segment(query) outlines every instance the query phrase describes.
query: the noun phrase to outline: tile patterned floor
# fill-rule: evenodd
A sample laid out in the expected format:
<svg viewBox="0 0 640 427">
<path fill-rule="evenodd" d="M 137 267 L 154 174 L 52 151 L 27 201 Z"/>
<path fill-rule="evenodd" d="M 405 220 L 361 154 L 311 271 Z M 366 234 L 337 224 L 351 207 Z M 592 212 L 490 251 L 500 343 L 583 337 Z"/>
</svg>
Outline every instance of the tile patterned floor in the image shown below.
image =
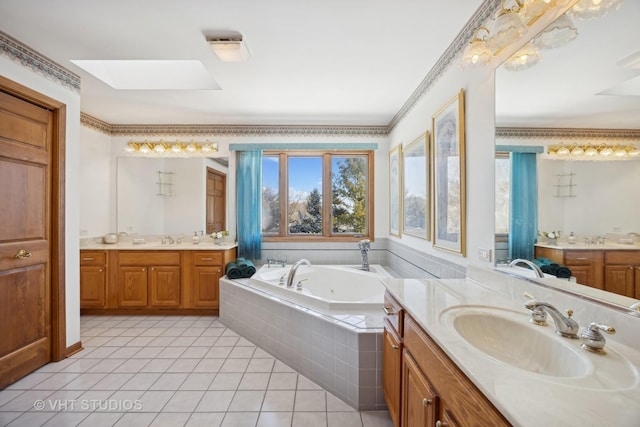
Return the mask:
<svg viewBox="0 0 640 427">
<path fill-rule="evenodd" d="M 0 392 L 0 426 L 135 426 L 282 427 L 393 427 L 387 412 L 359 412 L 223 325 L 215 316 L 81 316 L 81 334 L 84 350 L 65 360 L 47 365 Z"/>
</svg>

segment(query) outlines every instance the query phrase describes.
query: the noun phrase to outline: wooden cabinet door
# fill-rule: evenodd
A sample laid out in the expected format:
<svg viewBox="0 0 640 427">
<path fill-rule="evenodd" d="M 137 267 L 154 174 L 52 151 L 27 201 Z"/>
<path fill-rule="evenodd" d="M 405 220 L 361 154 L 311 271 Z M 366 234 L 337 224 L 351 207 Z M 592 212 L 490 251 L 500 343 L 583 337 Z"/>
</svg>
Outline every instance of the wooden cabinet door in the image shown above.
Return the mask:
<svg viewBox="0 0 640 427">
<path fill-rule="evenodd" d="M 426 378 L 422 373 L 414 360 L 408 352 L 404 349 L 402 367 L 403 365 L 402 385 L 403 395 L 401 421 L 402 427 L 434 426 L 438 417 L 438 397 L 433 388 Z"/>
<path fill-rule="evenodd" d="M 195 308 L 219 308 L 219 281 L 223 274 L 222 266 L 196 266 L 194 269 L 192 289 L 192 306 Z"/>
<path fill-rule="evenodd" d="M 576 278 L 576 282 L 584 285 L 594 287 L 594 279 L 593 268 L 590 266 L 578 266 L 566 265 L 571 271 L 573 276 Z"/>
<path fill-rule="evenodd" d="M 180 266 L 154 266 L 149 268 L 149 305 L 152 307 L 179 307 L 181 301 Z"/>
<path fill-rule="evenodd" d="M 635 293 L 635 269 L 633 266 L 621 265 L 607 265 L 604 267 L 605 285 L 605 290 L 611 292 L 621 295 L 623 295 L 634 298 Z"/>
<path fill-rule="evenodd" d="M 104 308 L 106 301 L 106 269 L 102 266 L 80 266 L 80 308 Z"/>
<path fill-rule="evenodd" d="M 400 406 L 401 390 L 402 368 L 402 350 L 400 340 L 393 329 L 385 321 L 385 326 L 383 332 L 382 357 L 383 362 L 382 379 L 382 387 L 390 416 L 393 422 L 396 427 L 400 426 Z"/>
<path fill-rule="evenodd" d="M 118 295 L 118 302 L 120 307 L 147 307 L 147 267 L 139 266 L 121 266 L 119 270 Z"/>
</svg>

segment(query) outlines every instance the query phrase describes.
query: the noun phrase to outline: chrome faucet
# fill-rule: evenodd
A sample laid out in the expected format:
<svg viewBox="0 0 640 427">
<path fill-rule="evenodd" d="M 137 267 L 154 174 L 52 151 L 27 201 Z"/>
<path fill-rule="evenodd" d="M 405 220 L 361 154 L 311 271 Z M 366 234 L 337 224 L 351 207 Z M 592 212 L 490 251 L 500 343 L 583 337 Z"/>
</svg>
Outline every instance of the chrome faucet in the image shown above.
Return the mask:
<svg viewBox="0 0 640 427">
<path fill-rule="evenodd" d="M 606 341 L 604 337 L 600 332 L 601 331 L 605 332 L 608 334 L 615 334 L 615 328 L 605 325 L 593 322 L 581 333 L 581 340 L 582 342 L 581 347 L 589 351 L 602 354 L 604 353 L 604 348 Z"/>
<path fill-rule="evenodd" d="M 520 264 L 525 264 L 531 268 L 535 273 L 538 278 L 545 278 L 544 274 L 538 265 L 526 259 L 517 258 L 510 262 L 509 267 L 514 267 Z"/>
<path fill-rule="evenodd" d="M 358 242 L 358 248 L 360 249 L 362 260 L 361 270 L 365 271 L 369 271 L 368 251 L 370 250 L 370 240 L 368 239 L 363 239 Z"/>
<path fill-rule="evenodd" d="M 554 321 L 556 328 L 556 333 L 568 338 L 578 338 L 577 333 L 579 329 L 579 326 L 577 322 L 571 318 L 573 311 L 568 309 L 566 317 L 550 304 L 545 302 L 541 302 L 534 300 L 532 300 L 525 302 L 524 307 L 532 311 L 537 310 L 541 310 L 549 314 Z"/>
<path fill-rule="evenodd" d="M 308 265 L 306 266 L 311 266 L 311 264 L 309 260 L 305 259 L 300 259 L 293 265 L 289 271 L 287 278 L 286 286 L 288 287 L 292 287 L 295 274 L 298 268 L 303 264 Z"/>
</svg>

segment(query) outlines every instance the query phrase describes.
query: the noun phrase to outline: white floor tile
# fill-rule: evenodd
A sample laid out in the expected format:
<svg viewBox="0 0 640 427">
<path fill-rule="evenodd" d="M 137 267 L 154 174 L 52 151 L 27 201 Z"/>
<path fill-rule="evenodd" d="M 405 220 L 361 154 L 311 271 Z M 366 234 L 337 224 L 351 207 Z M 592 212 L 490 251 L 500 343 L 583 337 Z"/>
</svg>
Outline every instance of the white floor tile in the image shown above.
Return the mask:
<svg viewBox="0 0 640 427">
<path fill-rule="evenodd" d="M 226 412 L 213 412 L 211 413 L 193 413 L 187 422 L 185 427 L 220 427 L 224 418 Z"/>
</svg>

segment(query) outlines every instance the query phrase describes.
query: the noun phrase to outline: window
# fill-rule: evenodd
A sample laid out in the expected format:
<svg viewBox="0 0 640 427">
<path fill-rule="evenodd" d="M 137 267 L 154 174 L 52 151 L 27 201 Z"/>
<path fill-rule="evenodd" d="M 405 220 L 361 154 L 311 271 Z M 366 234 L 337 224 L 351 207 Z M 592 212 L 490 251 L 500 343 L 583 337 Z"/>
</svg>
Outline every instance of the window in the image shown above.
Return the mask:
<svg viewBox="0 0 640 427">
<path fill-rule="evenodd" d="M 279 153 L 267 152 L 263 153 L 262 174 L 263 191 L 262 202 L 262 229 L 264 240 L 293 240 L 321 238 L 329 238 L 333 240 L 351 240 L 364 237 L 372 238 L 373 222 L 373 151 L 334 152 L 308 151 L 296 153 Z"/>
</svg>

